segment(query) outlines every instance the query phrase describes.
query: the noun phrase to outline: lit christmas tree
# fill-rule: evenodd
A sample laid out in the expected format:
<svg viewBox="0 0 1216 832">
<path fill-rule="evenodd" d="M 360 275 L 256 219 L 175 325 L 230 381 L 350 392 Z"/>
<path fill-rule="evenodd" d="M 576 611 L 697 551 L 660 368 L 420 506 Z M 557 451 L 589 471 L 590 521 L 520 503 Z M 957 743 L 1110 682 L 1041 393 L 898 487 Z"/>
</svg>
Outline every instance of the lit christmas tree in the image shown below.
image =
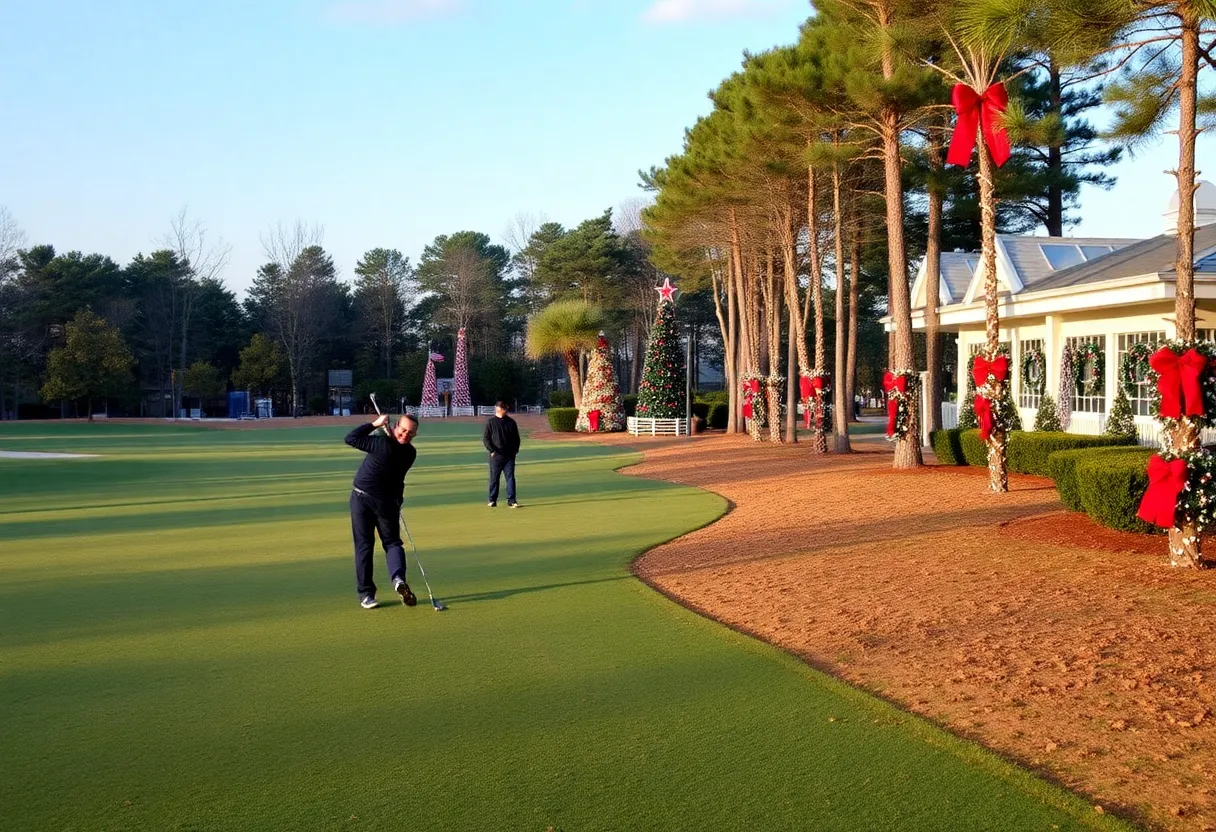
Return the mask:
<svg viewBox="0 0 1216 832">
<path fill-rule="evenodd" d="M 674 312 L 674 294 L 676 290 L 670 283 L 669 279 L 665 277 L 663 286 L 657 288 L 660 297 L 656 319 L 651 332 L 638 393 L 636 416 L 643 418 L 678 418 L 685 416 L 685 365 L 677 333 Z"/>
<path fill-rule="evenodd" d="M 626 425 L 621 396 L 612 365 L 608 342 L 604 335 L 600 333 L 595 350 L 589 361 L 586 380 L 582 395 L 582 405 L 575 427 L 578 432 L 603 432 L 622 431 Z"/>
<path fill-rule="evenodd" d="M 443 360 L 443 355 L 433 352 L 428 355 L 421 400 L 421 407 L 437 407 L 439 403 L 437 388 L 436 374 L 434 362 Z"/>
<path fill-rule="evenodd" d="M 453 407 L 467 407 L 472 406 L 469 384 L 467 353 L 466 331 L 462 326 L 458 331 L 455 362 L 452 401 Z"/>
</svg>

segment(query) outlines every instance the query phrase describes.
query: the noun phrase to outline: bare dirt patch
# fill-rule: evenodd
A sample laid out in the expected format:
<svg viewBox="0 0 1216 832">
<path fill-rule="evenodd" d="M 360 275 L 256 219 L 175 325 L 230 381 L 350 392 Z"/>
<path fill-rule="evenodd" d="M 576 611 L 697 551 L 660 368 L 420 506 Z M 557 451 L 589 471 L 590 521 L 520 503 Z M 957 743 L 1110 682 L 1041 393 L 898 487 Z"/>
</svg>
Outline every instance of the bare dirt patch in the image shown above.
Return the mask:
<svg viewBox="0 0 1216 832">
<path fill-rule="evenodd" d="M 1007 496 L 986 493 L 986 471 L 939 467 L 912 472 L 892 472 L 889 453 L 881 443 L 857 443 L 862 452 L 846 457 L 814 457 L 807 445 L 776 447 L 732 435 L 656 441 L 617 435 L 606 441 L 646 450 L 645 461 L 628 472 L 705 488 L 727 497 L 733 509 L 717 523 L 659 547 L 637 560 L 635 572 L 658 589 L 711 617 L 791 651 L 817 666 L 1024 763 L 1112 809 L 1159 829 L 1216 829 L 1216 572 L 1170 570 L 1162 540 L 1110 532 L 1062 509 L 1049 480 L 1014 476 Z"/>
</svg>

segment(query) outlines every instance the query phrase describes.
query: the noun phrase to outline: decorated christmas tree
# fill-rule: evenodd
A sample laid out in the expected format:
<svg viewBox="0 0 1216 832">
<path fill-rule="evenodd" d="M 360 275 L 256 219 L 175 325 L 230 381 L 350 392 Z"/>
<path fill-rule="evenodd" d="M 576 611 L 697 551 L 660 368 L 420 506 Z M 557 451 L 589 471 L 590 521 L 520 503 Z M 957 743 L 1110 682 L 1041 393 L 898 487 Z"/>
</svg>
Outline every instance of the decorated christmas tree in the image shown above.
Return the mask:
<svg viewBox="0 0 1216 832">
<path fill-rule="evenodd" d="M 439 403 L 437 388 L 436 374 L 434 362 L 443 360 L 442 354 L 430 352 L 428 356 L 421 399 L 421 407 L 437 407 Z"/>
<path fill-rule="evenodd" d="M 669 279 L 665 277 L 663 286 L 658 288 L 660 297 L 656 319 L 651 331 L 638 392 L 636 415 L 642 418 L 676 418 L 685 416 L 685 365 L 677 333 L 674 312 L 674 294 L 676 290 L 670 283 Z"/>
<path fill-rule="evenodd" d="M 1120 385 L 1106 423 L 1105 434 L 1109 436 L 1126 437 L 1136 437 L 1136 430 L 1134 416 L 1129 401 L 1123 389 Z"/>
<path fill-rule="evenodd" d="M 1059 432 L 1063 430 L 1056 405 L 1050 394 L 1044 393 L 1041 398 L 1040 404 L 1036 414 L 1034 426 L 1034 431 Z"/>
<path fill-rule="evenodd" d="M 615 377 L 607 339 L 601 333 L 588 364 L 587 375 L 582 394 L 582 403 L 575 427 L 578 432 L 603 432 L 622 431 L 626 425 L 621 395 Z"/>
<path fill-rule="evenodd" d="M 466 332 L 462 326 L 458 331 L 454 369 L 453 389 L 451 402 L 454 407 L 468 407 L 472 406 L 469 384 Z"/>
</svg>

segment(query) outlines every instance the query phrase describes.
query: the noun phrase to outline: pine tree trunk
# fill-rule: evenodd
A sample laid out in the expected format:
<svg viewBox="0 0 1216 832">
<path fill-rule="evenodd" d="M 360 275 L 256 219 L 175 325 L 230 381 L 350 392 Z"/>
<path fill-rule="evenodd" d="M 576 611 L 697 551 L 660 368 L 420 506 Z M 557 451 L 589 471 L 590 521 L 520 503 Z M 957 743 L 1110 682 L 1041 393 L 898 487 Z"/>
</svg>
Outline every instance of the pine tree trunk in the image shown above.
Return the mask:
<svg viewBox="0 0 1216 832">
<path fill-rule="evenodd" d="M 995 164 L 986 145 L 981 131 L 977 130 L 977 148 L 979 156 L 979 176 L 981 219 L 981 266 L 985 271 L 986 339 L 987 356 L 990 360 L 996 357 L 999 346 L 998 282 L 996 272 L 995 232 L 996 224 Z M 988 461 L 990 480 L 990 489 L 995 492 L 1008 492 L 1006 448 L 1004 426 L 995 424 L 989 438 Z M 997 396 L 1001 394 L 1007 381 L 997 384 Z"/>
<path fill-rule="evenodd" d="M 848 419 L 854 419 L 854 405 L 856 398 L 856 382 L 859 310 L 859 293 L 861 249 L 860 223 L 859 220 L 854 230 L 850 262 L 849 305 L 849 337 L 846 392 L 846 397 L 849 408 Z"/>
<path fill-rule="evenodd" d="M 845 385 L 841 383 L 846 373 L 845 291 L 844 221 L 841 200 L 841 181 L 839 165 L 833 164 L 833 204 L 835 219 L 835 256 L 836 276 L 835 309 L 835 348 L 832 390 L 835 411 L 833 421 L 834 449 L 835 453 L 850 453 L 851 449 L 848 431 L 848 412 L 845 408 Z"/>
<path fill-rule="evenodd" d="M 894 330 L 891 334 L 892 350 L 892 369 L 915 370 L 913 346 L 909 288 L 907 278 L 906 250 L 903 223 L 903 198 L 898 113 L 889 108 L 883 112 L 883 153 L 888 244 L 889 293 Z M 893 466 L 896 470 L 923 466 L 919 430 L 919 415 L 914 407 L 909 407 L 907 434 L 895 442 Z M 888 57 L 885 53 L 894 47 L 884 45 L 884 77 L 888 77 Z"/>
<path fill-rule="evenodd" d="M 1046 229 L 1049 236 L 1061 237 L 1063 226 L 1063 163 L 1061 146 L 1053 144 L 1048 149 L 1048 181 Z M 1054 60 L 1049 59 L 1048 71 L 1050 88 L 1050 106 L 1049 113 L 1057 114 L 1063 121 L 1062 89 L 1060 72 Z"/>
<path fill-rule="evenodd" d="M 926 338 L 926 385 L 921 394 L 925 397 L 929 431 L 941 430 L 941 344 L 939 311 L 941 235 L 944 194 L 938 182 L 932 182 L 928 190 L 928 227 L 925 268 L 925 287 L 926 297 L 925 316 Z M 935 145 L 931 152 L 931 164 L 936 174 L 941 168 L 940 148 Z"/>
<path fill-rule="evenodd" d="M 796 321 L 800 312 L 796 305 L 787 304 L 787 351 L 785 407 L 786 405 L 785 438 L 788 443 L 798 443 L 797 430 L 798 416 L 797 409 L 799 376 L 797 370 L 796 345 Z"/>
<path fill-rule="evenodd" d="M 1179 89 L 1180 119 L 1178 132 L 1180 149 L 1177 175 L 1179 198 L 1177 241 L 1175 316 L 1177 338 L 1185 340 L 1194 340 L 1196 311 L 1194 289 L 1194 194 L 1197 187 L 1195 165 L 1197 126 L 1197 83 L 1199 52 L 1199 21 L 1190 5 L 1183 5 L 1181 55 L 1182 61 Z M 1198 568 L 1204 566 L 1200 537 L 1194 523 L 1187 522 L 1169 531 L 1171 565 Z M 1197 450 L 1201 447 L 1199 430 L 1185 420 L 1176 429 L 1174 436 L 1175 448 Z"/>
</svg>

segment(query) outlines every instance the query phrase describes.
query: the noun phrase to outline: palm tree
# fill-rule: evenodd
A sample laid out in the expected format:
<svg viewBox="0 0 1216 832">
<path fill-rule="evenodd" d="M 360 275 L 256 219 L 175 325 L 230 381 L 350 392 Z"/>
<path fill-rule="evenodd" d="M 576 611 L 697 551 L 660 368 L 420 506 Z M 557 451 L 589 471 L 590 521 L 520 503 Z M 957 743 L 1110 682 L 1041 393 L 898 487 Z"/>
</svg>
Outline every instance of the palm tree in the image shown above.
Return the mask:
<svg viewBox="0 0 1216 832">
<path fill-rule="evenodd" d="M 528 322 L 526 337 L 526 351 L 529 357 L 536 359 L 557 354 L 564 359 L 569 374 L 575 407 L 582 408 L 582 392 L 580 379 L 579 356 L 581 351 L 595 348 L 603 323 L 603 316 L 600 308 L 580 299 L 555 301 L 543 309 Z"/>
</svg>

